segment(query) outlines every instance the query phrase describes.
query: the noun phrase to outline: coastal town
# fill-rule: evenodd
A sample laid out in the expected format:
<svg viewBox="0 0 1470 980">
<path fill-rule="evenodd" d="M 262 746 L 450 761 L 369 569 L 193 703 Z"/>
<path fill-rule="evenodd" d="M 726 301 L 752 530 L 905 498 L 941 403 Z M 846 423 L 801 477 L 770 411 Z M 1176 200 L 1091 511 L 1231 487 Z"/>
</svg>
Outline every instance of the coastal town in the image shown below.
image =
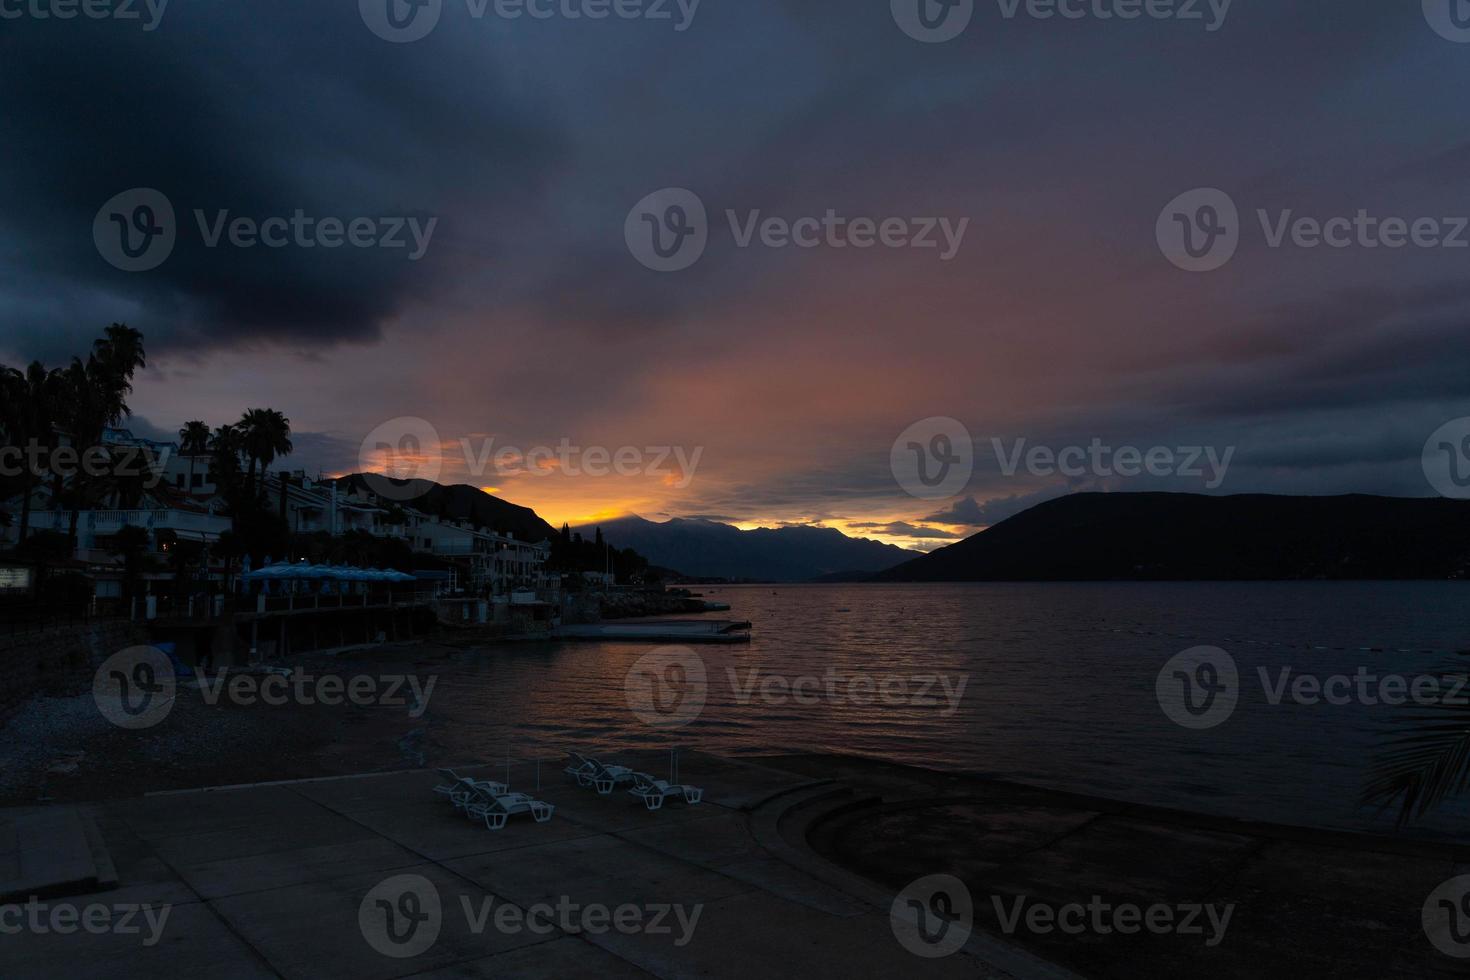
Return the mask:
<svg viewBox="0 0 1470 980">
<path fill-rule="evenodd" d="M 330 476 L 284 467 L 294 448 L 289 417 L 275 409 L 248 409 L 237 422 L 213 427 L 200 420 L 185 422 L 175 440 L 143 439 L 126 427 L 133 376 L 146 368 L 145 338 L 137 331 L 116 323 L 68 368 L 0 369 L 0 391 L 6 410 L 0 445 L 0 601 L 10 630 L 116 619 L 143 625 L 186 664 L 247 664 L 288 655 L 407 638 L 446 628 L 476 630 L 483 639 L 532 638 L 600 639 L 602 619 L 720 608 L 682 590 L 667 591 L 637 552 L 612 548 L 597 528 L 592 540 L 476 490 L 364 473 Z M 728 643 L 749 639 L 741 624 L 718 621 L 664 623 L 655 627 L 624 625 L 611 635 Z"/>
</svg>

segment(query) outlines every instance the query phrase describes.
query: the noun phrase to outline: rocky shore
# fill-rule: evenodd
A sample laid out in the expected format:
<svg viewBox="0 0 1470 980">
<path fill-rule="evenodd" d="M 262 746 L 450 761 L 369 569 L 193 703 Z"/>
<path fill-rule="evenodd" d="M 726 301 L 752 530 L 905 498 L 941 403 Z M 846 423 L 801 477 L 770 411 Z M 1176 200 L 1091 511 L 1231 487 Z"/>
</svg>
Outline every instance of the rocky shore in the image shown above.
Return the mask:
<svg viewBox="0 0 1470 980">
<path fill-rule="evenodd" d="M 706 601 L 685 590 L 677 589 L 666 591 L 612 592 L 601 595 L 601 614 L 604 619 L 616 619 L 677 614 L 701 613 L 707 611 Z"/>
</svg>

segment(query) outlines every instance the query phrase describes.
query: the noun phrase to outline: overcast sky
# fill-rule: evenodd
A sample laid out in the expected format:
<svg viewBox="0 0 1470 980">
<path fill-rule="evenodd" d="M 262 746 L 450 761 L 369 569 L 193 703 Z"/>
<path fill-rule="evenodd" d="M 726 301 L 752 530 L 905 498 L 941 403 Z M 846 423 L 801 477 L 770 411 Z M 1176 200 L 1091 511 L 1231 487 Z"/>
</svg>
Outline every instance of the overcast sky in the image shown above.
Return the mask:
<svg viewBox="0 0 1470 980">
<path fill-rule="evenodd" d="M 884 0 L 667 0 L 668 18 L 508 18 L 448 0 L 426 37 L 394 44 L 370 28 L 374 1 L 172 0 L 155 23 L 120 20 L 0 19 L 0 361 L 63 361 L 115 320 L 145 331 L 151 360 L 132 401 L 140 431 L 171 431 L 194 417 L 218 426 L 248 407 L 277 407 L 293 420 L 301 468 L 349 472 L 372 430 L 403 416 L 426 420 L 446 447 L 440 482 L 471 481 L 560 522 L 623 513 L 715 516 L 748 525 L 815 521 L 928 549 L 1045 497 L 1080 488 L 1430 495 L 1420 455 L 1431 432 L 1470 411 L 1470 233 L 1454 218 L 1468 214 L 1470 43 L 1409 0 L 1248 0 L 1199 6 L 1203 19 L 1101 18 L 1111 0 L 1075 19 L 1039 19 L 998 0 L 978 0 L 967 29 L 946 43 L 924 43 L 905 32 Z M 1000 447 L 1208 447 L 1231 461 L 1222 475 L 1003 472 Z M 647 269 L 624 237 L 631 208 L 660 188 L 687 188 L 707 210 L 708 247 L 689 269 Z M 889 456 L 899 433 L 930 416 L 956 419 L 976 444 L 971 478 L 932 500 L 906 494 Z M 1233 258 L 1208 272 L 1181 270 L 1156 235 L 1167 204 L 1195 188 L 1218 188 L 1238 210 Z M 755 211 L 763 218 L 895 219 L 893 241 L 931 228 L 939 247 L 859 246 L 838 234 L 806 249 L 737 240 Z M 637 476 L 531 475 L 494 451 L 562 443 L 643 450 L 646 470 L 664 446 L 685 453 Z M 174 211 L 172 251 L 153 269 L 126 272 L 105 242 L 114 212 L 133 222 L 138 188 L 156 189 Z M 1283 219 L 1353 217 L 1431 219 L 1444 243 L 1391 247 L 1355 226 L 1343 248 L 1270 238 Z M 371 220 L 373 247 L 231 242 L 229 222 L 294 216 Z"/>
</svg>

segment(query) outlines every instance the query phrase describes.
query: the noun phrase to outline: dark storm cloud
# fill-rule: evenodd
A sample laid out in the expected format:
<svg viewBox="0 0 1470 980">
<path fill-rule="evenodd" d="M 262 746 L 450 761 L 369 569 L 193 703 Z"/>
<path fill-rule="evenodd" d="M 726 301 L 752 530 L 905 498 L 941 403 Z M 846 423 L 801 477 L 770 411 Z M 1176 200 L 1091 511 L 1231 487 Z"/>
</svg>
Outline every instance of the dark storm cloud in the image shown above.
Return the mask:
<svg viewBox="0 0 1470 980">
<path fill-rule="evenodd" d="M 172 4 L 158 30 L 147 33 L 105 21 L 6 21 L 0 56 L 0 84 L 7 95 L 0 136 L 7 150 L 0 162 L 0 250 L 8 259 L 0 291 L 0 317 L 32 347 L 55 356 L 76 347 L 76 339 L 124 315 L 146 331 L 151 344 L 231 345 L 269 338 L 316 345 L 376 339 L 384 323 L 410 303 L 432 293 L 473 237 L 456 220 L 491 213 L 498 202 L 523 191 L 555 156 L 556 136 L 546 123 L 515 112 L 489 66 L 443 58 L 450 39 L 402 48 L 384 44 L 363 28 L 353 4 L 304 4 L 264 0 L 247 4 Z M 213 224 L 222 212 L 259 221 L 300 211 L 317 218 L 440 217 L 431 246 L 421 261 L 407 262 L 404 251 L 374 248 L 206 248 L 196 220 L 196 208 Z M 148 272 L 124 273 L 103 262 L 92 241 L 92 218 L 110 197 L 134 187 L 155 187 L 172 201 L 179 225 L 178 245 L 163 266 Z"/>
</svg>

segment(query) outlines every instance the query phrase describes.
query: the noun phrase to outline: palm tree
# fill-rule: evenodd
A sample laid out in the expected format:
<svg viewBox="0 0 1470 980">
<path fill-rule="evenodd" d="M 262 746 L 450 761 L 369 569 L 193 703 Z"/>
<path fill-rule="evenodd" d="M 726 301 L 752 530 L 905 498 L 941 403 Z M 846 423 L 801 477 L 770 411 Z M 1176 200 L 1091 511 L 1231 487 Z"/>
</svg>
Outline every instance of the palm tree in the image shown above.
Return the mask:
<svg viewBox="0 0 1470 980">
<path fill-rule="evenodd" d="M 188 493 L 193 493 L 196 457 L 208 453 L 211 433 L 207 423 L 195 419 L 186 423 L 179 431 L 182 453 L 189 458 L 189 478 Z"/>
<path fill-rule="evenodd" d="M 249 462 L 248 485 L 253 493 L 256 487 L 255 478 L 257 462 L 260 466 L 262 490 L 269 466 L 279 456 L 289 455 L 294 447 L 290 438 L 290 421 L 279 411 L 272 409 L 250 409 L 245 412 L 237 426 L 242 431 L 245 451 Z"/>
<path fill-rule="evenodd" d="M 120 424 L 131 412 L 126 400 L 132 390 L 131 381 L 136 371 L 146 365 L 142 333 L 120 324 L 112 324 L 94 344 L 86 362 L 76 357 L 65 370 L 58 373 L 57 390 L 59 395 L 55 423 L 71 436 L 73 446 L 81 453 L 101 445 L 106 428 Z M 70 511 L 69 536 L 75 546 L 79 512 L 87 502 L 91 480 L 83 467 L 73 475 L 69 491 Z M 61 490 L 63 476 L 57 473 L 57 491 Z"/>
<path fill-rule="evenodd" d="M 53 415 L 57 402 L 57 376 L 36 360 L 24 372 L 11 368 L 0 368 L 0 387 L 4 392 L 4 426 L 10 444 L 25 447 L 33 445 L 48 449 L 55 445 Z M 24 542 L 28 534 L 34 487 L 38 474 L 28 465 L 22 468 L 21 478 L 22 500 L 18 538 L 18 544 Z"/>
<path fill-rule="evenodd" d="M 223 425 L 215 430 L 209 444 L 209 450 L 212 458 L 211 467 L 214 473 L 214 482 L 230 503 L 232 510 L 239 495 L 240 462 L 244 451 L 242 434 L 235 426 Z"/>
<path fill-rule="evenodd" d="M 1387 807 L 1399 803 L 1398 825 L 1402 828 L 1412 820 L 1423 816 L 1450 797 L 1464 793 L 1470 786 L 1470 714 L 1462 695 L 1457 694 L 1465 685 L 1469 663 L 1448 663 L 1425 674 L 1438 677 L 1440 690 L 1450 692 L 1443 699 L 1420 704 L 1404 718 L 1402 729 L 1392 737 L 1385 752 L 1374 762 L 1362 794 L 1362 803 Z"/>
<path fill-rule="evenodd" d="M 118 419 L 131 414 L 125 403 L 126 397 L 132 393 L 131 380 L 137 370 L 146 368 L 146 360 L 143 333 L 122 324 L 114 323 L 104 330 L 104 337 L 94 342 L 93 355 L 98 363 L 99 375 L 105 377 L 108 391 L 112 398 Z"/>
<path fill-rule="evenodd" d="M 67 368 L 56 372 L 57 392 L 59 396 L 55 419 L 57 427 L 69 436 L 75 449 L 82 454 L 101 444 L 105 427 L 118 422 L 126 406 L 121 403 L 113 376 L 93 355 L 85 363 L 75 357 Z M 65 475 L 59 472 L 55 474 L 57 502 L 65 500 L 70 511 L 69 538 L 75 547 L 78 520 L 90 489 L 90 478 L 82 466 L 72 474 L 69 488 L 65 483 Z"/>
</svg>

